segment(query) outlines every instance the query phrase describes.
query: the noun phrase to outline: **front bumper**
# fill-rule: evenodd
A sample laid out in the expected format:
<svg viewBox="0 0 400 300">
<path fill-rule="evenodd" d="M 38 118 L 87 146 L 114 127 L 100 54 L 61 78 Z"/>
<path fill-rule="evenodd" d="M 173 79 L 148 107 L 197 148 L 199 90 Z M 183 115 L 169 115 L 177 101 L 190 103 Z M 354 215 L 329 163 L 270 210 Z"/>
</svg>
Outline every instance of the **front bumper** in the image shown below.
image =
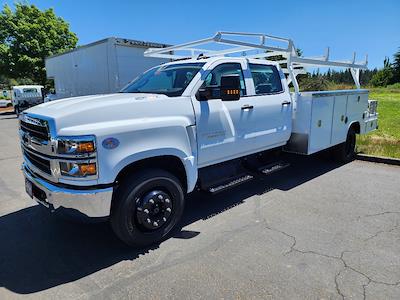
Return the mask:
<svg viewBox="0 0 400 300">
<path fill-rule="evenodd" d="M 110 215 L 113 187 L 102 188 L 98 189 L 74 189 L 57 186 L 37 176 L 32 172 L 29 169 L 25 163 L 23 163 L 22 168 L 25 179 L 31 182 L 33 191 L 32 195 L 34 200 L 48 208 L 53 212 L 59 209 L 65 209 L 74 210 L 79 213 L 91 218 L 100 218 L 107 217 Z"/>
</svg>

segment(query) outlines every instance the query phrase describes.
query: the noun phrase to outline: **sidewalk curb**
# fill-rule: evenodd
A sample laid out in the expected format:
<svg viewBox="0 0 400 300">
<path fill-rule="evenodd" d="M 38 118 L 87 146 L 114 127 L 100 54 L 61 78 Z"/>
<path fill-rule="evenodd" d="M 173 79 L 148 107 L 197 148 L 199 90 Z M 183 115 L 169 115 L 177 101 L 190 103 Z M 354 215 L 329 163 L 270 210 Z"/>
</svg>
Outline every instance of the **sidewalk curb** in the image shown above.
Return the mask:
<svg viewBox="0 0 400 300">
<path fill-rule="evenodd" d="M 395 165 L 400 166 L 400 159 L 383 157 L 367 155 L 365 154 L 357 154 L 356 157 L 357 160 L 366 161 L 370 162 L 387 164 L 391 165 Z"/>
</svg>

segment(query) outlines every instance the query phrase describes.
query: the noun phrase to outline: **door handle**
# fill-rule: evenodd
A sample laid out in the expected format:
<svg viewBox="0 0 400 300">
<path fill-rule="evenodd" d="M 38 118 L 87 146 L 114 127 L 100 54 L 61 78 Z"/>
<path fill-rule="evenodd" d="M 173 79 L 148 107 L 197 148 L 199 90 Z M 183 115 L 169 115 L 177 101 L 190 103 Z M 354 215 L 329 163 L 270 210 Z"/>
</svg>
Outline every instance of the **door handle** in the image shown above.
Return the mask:
<svg viewBox="0 0 400 300">
<path fill-rule="evenodd" d="M 240 108 L 243 110 L 249 110 L 255 108 L 251 105 L 245 104 L 247 105 L 244 105 Z"/>
<path fill-rule="evenodd" d="M 284 101 L 283 103 L 282 101 L 282 106 L 286 105 L 290 105 L 292 103 L 289 101 Z"/>
</svg>

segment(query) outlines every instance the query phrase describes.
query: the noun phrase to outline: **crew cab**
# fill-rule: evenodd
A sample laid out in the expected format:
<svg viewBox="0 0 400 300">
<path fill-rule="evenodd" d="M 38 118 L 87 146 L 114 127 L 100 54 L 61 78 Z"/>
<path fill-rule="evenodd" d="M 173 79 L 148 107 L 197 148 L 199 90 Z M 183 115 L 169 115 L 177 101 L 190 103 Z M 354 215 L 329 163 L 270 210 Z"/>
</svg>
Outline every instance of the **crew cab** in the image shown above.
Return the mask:
<svg viewBox="0 0 400 300">
<path fill-rule="evenodd" d="M 120 239 L 131 246 L 143 246 L 158 242 L 166 237 L 177 224 L 182 214 L 186 195 L 198 189 L 216 193 L 253 179 L 255 172 L 270 174 L 288 165 L 272 154 L 283 150 L 306 155 L 330 148 L 339 160 L 346 162 L 353 160 L 356 136 L 377 128 L 376 102 L 368 100 L 368 91 L 360 89 L 344 91 L 309 92 L 291 92 L 287 82 L 297 80 L 293 70 L 287 78 L 279 62 L 243 56 L 200 55 L 154 67 L 135 79 L 118 93 L 70 98 L 42 104 L 23 112 L 20 117 L 20 135 L 24 161 L 22 166 L 28 195 L 52 211 L 77 214 L 86 217 L 110 220 L 113 230 Z M 179 47 L 173 49 L 165 48 L 167 55 Z"/>
</svg>

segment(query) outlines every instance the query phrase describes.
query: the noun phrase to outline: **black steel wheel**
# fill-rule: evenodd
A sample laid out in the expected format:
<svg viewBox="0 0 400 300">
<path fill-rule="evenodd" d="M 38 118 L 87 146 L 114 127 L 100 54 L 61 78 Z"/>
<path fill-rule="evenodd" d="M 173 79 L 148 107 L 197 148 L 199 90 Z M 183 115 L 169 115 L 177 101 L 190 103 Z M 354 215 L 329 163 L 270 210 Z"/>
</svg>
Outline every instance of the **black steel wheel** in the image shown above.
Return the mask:
<svg viewBox="0 0 400 300">
<path fill-rule="evenodd" d="M 354 127 L 352 127 L 354 126 L 350 127 L 348 131 L 346 140 L 344 143 L 340 144 L 333 148 L 333 156 L 336 161 L 344 163 L 347 163 L 355 159 L 355 155 L 356 137 L 356 133 Z"/>
<path fill-rule="evenodd" d="M 180 181 L 172 174 L 163 170 L 156 169 L 152 169 L 133 173 L 126 177 L 116 191 L 114 196 L 111 214 L 111 224 L 114 231 L 119 238 L 127 244 L 134 247 L 141 247 L 150 245 L 161 241 L 172 231 L 179 221 L 182 215 L 184 206 L 184 193 Z"/>
<path fill-rule="evenodd" d="M 136 200 L 136 204 L 134 216 L 135 220 L 140 228 L 144 231 L 149 231 L 149 232 L 160 229 L 163 225 L 168 223 L 172 215 L 172 212 L 174 208 L 172 203 L 171 196 L 166 192 L 159 190 L 153 190 L 146 193 Z"/>
</svg>

